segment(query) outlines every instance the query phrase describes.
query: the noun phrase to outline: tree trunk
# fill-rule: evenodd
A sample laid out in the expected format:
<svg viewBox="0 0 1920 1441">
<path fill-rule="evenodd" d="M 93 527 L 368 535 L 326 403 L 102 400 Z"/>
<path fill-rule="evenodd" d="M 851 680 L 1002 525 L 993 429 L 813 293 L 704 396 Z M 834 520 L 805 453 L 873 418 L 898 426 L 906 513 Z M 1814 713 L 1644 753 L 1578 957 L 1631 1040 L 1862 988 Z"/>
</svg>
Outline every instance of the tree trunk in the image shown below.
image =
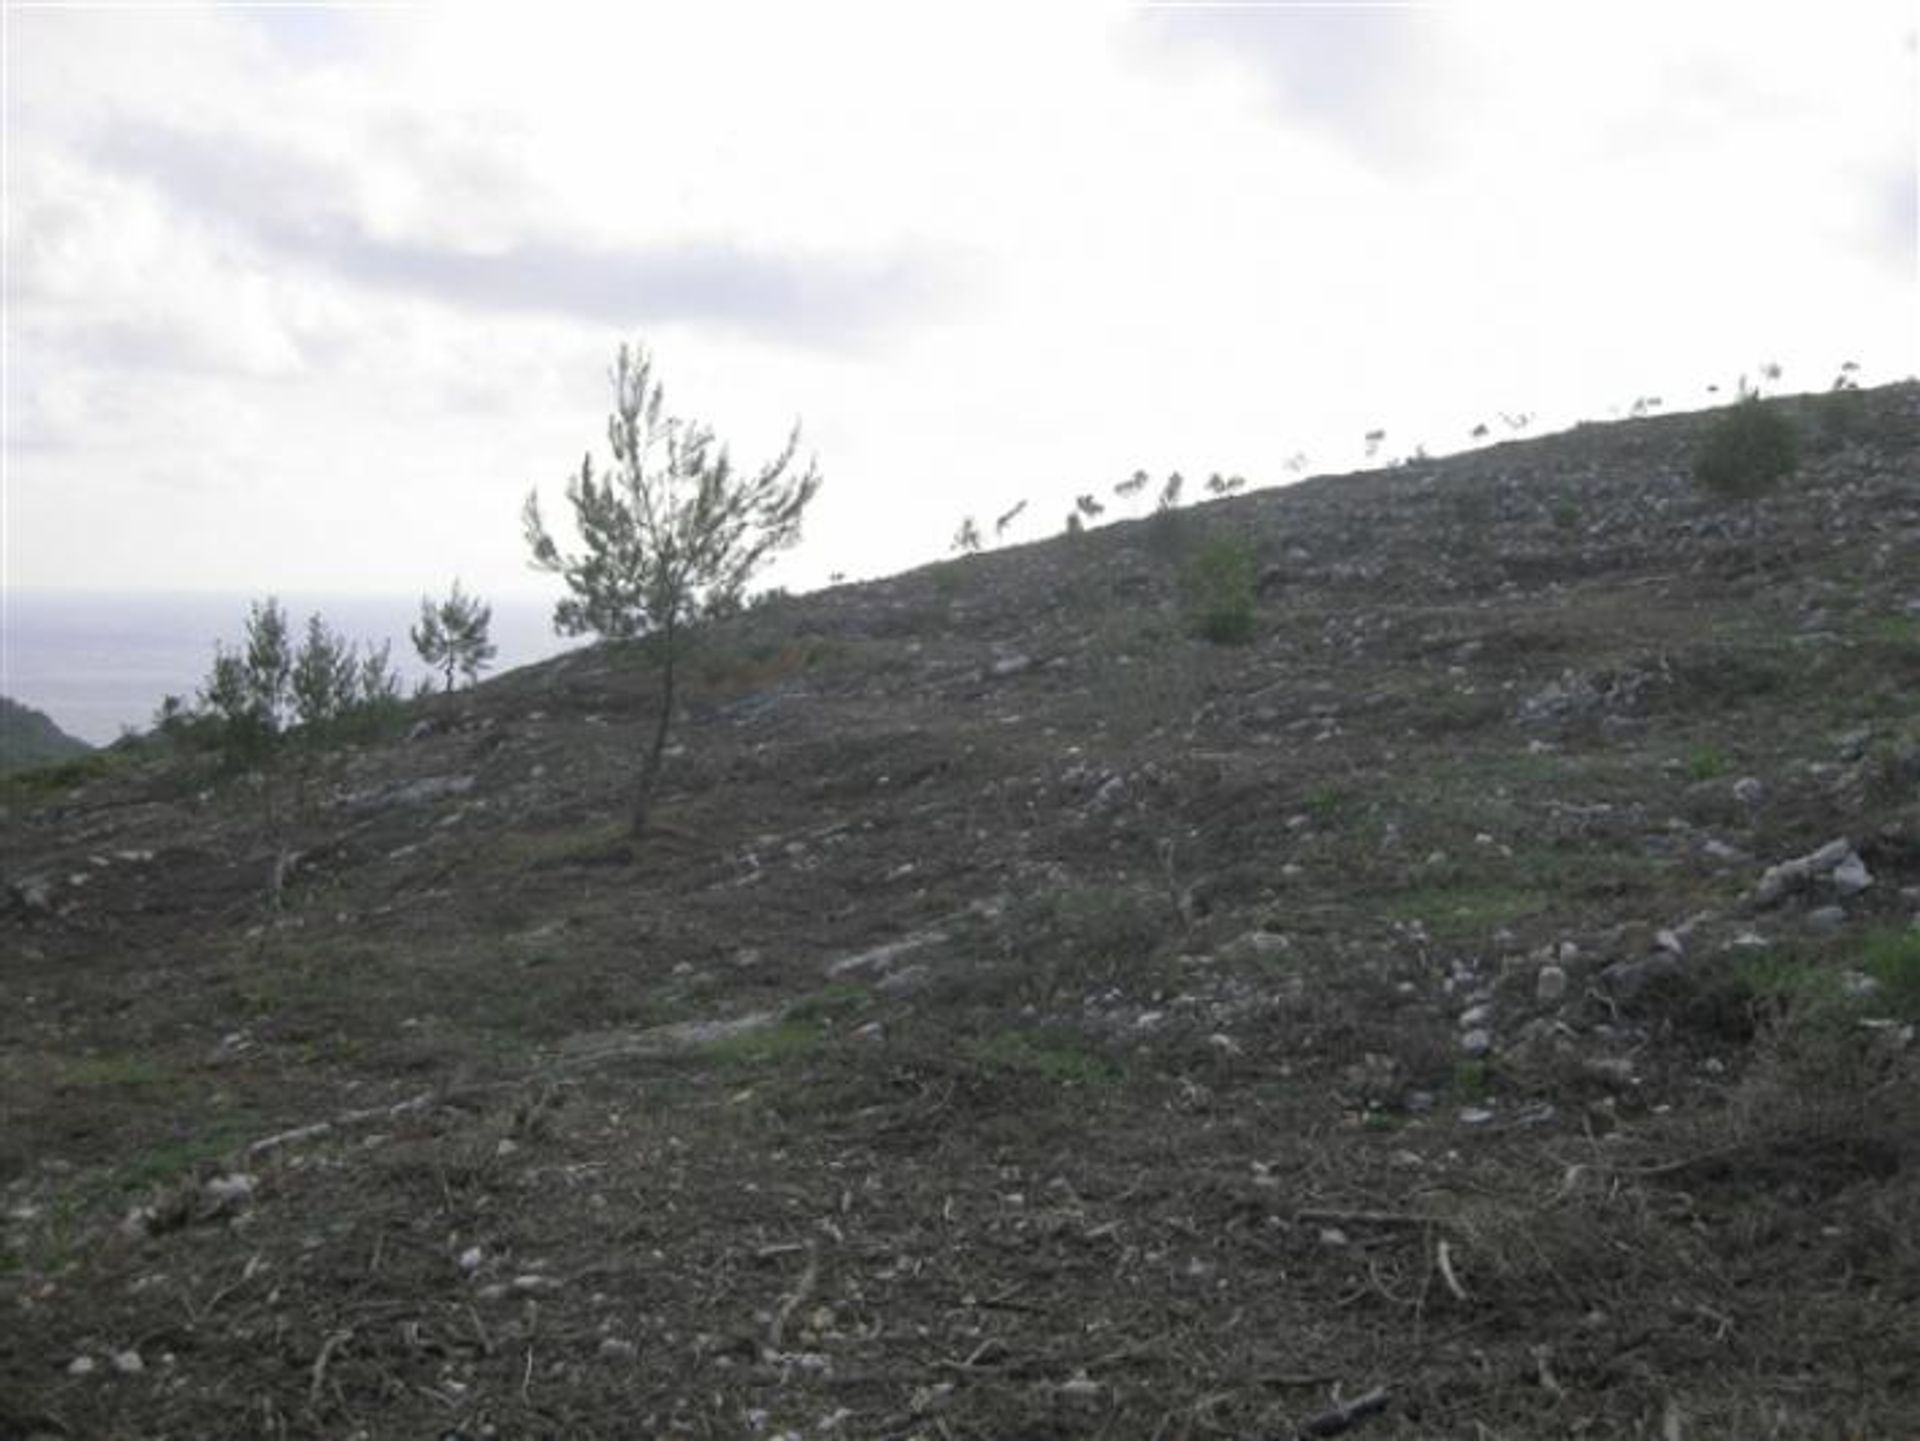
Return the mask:
<svg viewBox="0 0 1920 1441">
<path fill-rule="evenodd" d="M 630 836 L 637 840 L 643 835 L 649 822 L 653 797 L 660 773 L 665 743 L 670 729 L 675 693 L 676 634 L 673 619 L 670 615 L 657 638 L 665 649 L 661 664 L 662 688 L 658 713 L 651 743 L 643 759 L 632 817 Z"/>
</svg>

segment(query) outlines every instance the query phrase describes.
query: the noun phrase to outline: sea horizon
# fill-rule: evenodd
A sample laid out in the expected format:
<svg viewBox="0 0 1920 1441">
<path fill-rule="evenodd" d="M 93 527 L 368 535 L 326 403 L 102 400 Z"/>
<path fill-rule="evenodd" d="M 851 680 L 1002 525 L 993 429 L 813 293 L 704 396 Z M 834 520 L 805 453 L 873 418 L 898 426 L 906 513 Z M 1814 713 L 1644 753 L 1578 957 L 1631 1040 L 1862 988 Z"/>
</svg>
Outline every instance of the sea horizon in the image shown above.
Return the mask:
<svg viewBox="0 0 1920 1441">
<path fill-rule="evenodd" d="M 62 731 L 95 746 L 109 744 L 129 731 L 146 731 L 169 694 L 191 701 L 203 686 L 213 662 L 216 641 L 231 647 L 241 642 L 250 605 L 265 597 L 257 593 L 153 590 L 76 591 L 8 589 L 0 606 L 0 694 L 48 715 Z M 421 595 L 289 591 L 276 595 L 296 632 L 304 632 L 309 615 L 318 613 L 331 629 L 362 647 L 389 642 L 391 663 L 409 691 L 430 673 L 415 651 L 408 632 L 419 616 Z M 495 675 L 585 644 L 591 639 L 554 636 L 551 621 L 555 597 L 518 593 L 504 597 L 480 596 L 492 606 L 490 637 L 499 650 L 484 675 Z"/>
</svg>

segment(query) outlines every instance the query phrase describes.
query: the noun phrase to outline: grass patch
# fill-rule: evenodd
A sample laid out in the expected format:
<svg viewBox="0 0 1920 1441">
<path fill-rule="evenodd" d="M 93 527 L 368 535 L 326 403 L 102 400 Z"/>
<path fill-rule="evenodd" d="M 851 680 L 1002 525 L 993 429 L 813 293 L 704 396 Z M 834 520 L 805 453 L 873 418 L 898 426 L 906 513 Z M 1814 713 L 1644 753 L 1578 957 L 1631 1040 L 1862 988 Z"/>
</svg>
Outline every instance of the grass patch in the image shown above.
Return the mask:
<svg viewBox="0 0 1920 1441">
<path fill-rule="evenodd" d="M 78 1057 L 60 1064 L 53 1087 L 61 1093 L 106 1094 L 135 1097 L 150 1097 L 177 1089 L 180 1079 L 178 1074 L 148 1057 L 133 1053 Z"/>
<path fill-rule="evenodd" d="M 1026 1031 L 1000 1031 L 973 1046 L 974 1059 L 986 1066 L 1035 1077 L 1062 1087 L 1100 1088 L 1117 1084 L 1125 1073 L 1111 1058 L 1090 1048 L 1084 1040 L 1074 1035 L 1042 1035 Z"/>
<path fill-rule="evenodd" d="M 1698 746 L 1689 752 L 1684 762 L 1687 773 L 1694 781 L 1709 781 L 1725 774 L 1731 769 L 1731 762 L 1725 752 L 1712 745 Z"/>
<path fill-rule="evenodd" d="M 713 1040 L 701 1047 L 701 1054 L 723 1065 L 736 1066 L 762 1066 L 806 1055 L 820 1049 L 828 1038 L 828 1029 L 821 1020 L 792 1015 L 771 1025 L 742 1031 Z"/>
<path fill-rule="evenodd" d="M 1867 939 L 1860 960 L 1861 970 L 1874 980 L 1878 989 L 1873 998 L 1875 1009 L 1886 1009 L 1901 1021 L 1920 1021 L 1920 928 L 1878 932 Z"/>
<path fill-rule="evenodd" d="M 1403 921 L 1420 921 L 1435 937 L 1458 938 L 1495 929 L 1546 911 L 1552 899 L 1544 890 L 1496 884 L 1431 885 L 1401 893 L 1390 906 L 1391 915 Z"/>
</svg>

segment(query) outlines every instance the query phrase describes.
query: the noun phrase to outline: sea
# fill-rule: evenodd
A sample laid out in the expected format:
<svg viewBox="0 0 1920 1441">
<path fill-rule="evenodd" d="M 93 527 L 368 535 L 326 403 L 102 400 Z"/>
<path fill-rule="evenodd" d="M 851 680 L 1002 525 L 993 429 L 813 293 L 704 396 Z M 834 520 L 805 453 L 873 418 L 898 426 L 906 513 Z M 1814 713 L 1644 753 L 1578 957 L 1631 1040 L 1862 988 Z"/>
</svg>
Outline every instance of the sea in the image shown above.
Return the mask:
<svg viewBox="0 0 1920 1441">
<path fill-rule="evenodd" d="M 62 592 L 7 589 L 0 597 L 0 694 L 45 713 L 66 733 L 94 745 L 109 744 L 126 732 L 148 730 L 164 698 L 173 694 L 192 701 L 206 680 L 219 641 L 233 648 L 241 642 L 249 606 L 258 596 L 197 592 Z M 429 673 L 412 646 L 408 630 L 419 618 L 421 596 L 288 593 L 278 596 L 296 633 L 303 633 L 309 616 L 318 613 L 332 630 L 362 645 L 390 642 L 390 660 L 409 690 Z M 487 673 L 497 674 L 585 644 L 584 639 L 555 637 L 551 625 L 553 598 L 485 598 L 492 606 L 490 637 L 499 650 Z"/>
</svg>

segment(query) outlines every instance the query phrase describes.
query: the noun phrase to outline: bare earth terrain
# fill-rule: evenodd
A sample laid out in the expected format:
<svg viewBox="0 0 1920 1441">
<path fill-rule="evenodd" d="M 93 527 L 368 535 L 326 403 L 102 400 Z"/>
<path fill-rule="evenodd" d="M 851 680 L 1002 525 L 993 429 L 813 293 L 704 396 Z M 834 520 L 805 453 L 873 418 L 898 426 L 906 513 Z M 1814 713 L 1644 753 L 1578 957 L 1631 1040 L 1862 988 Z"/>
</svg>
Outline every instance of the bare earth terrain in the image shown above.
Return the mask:
<svg viewBox="0 0 1920 1441">
<path fill-rule="evenodd" d="M 694 657 L 656 833 L 628 852 L 620 834 L 653 678 L 637 651 L 586 649 L 410 710 L 400 736 L 333 756 L 309 782 L 277 908 L 257 785 L 200 755 L 122 754 L 7 780 L 0 905 L 0 1438 L 265 1437 L 1160 1438 L 1905 1437 L 1920 1421 L 1920 392 L 1910 384 L 1864 393 L 1845 427 L 1814 401 L 1782 401 L 1810 437 L 1801 472 L 1757 504 L 1713 505 L 1688 479 L 1701 416 L 1630 422 L 1246 497 L 758 608 L 709 629 Z M 1209 534 L 1246 537 L 1261 572 L 1254 642 L 1211 646 L 1184 623 L 1181 568 Z"/>
</svg>

